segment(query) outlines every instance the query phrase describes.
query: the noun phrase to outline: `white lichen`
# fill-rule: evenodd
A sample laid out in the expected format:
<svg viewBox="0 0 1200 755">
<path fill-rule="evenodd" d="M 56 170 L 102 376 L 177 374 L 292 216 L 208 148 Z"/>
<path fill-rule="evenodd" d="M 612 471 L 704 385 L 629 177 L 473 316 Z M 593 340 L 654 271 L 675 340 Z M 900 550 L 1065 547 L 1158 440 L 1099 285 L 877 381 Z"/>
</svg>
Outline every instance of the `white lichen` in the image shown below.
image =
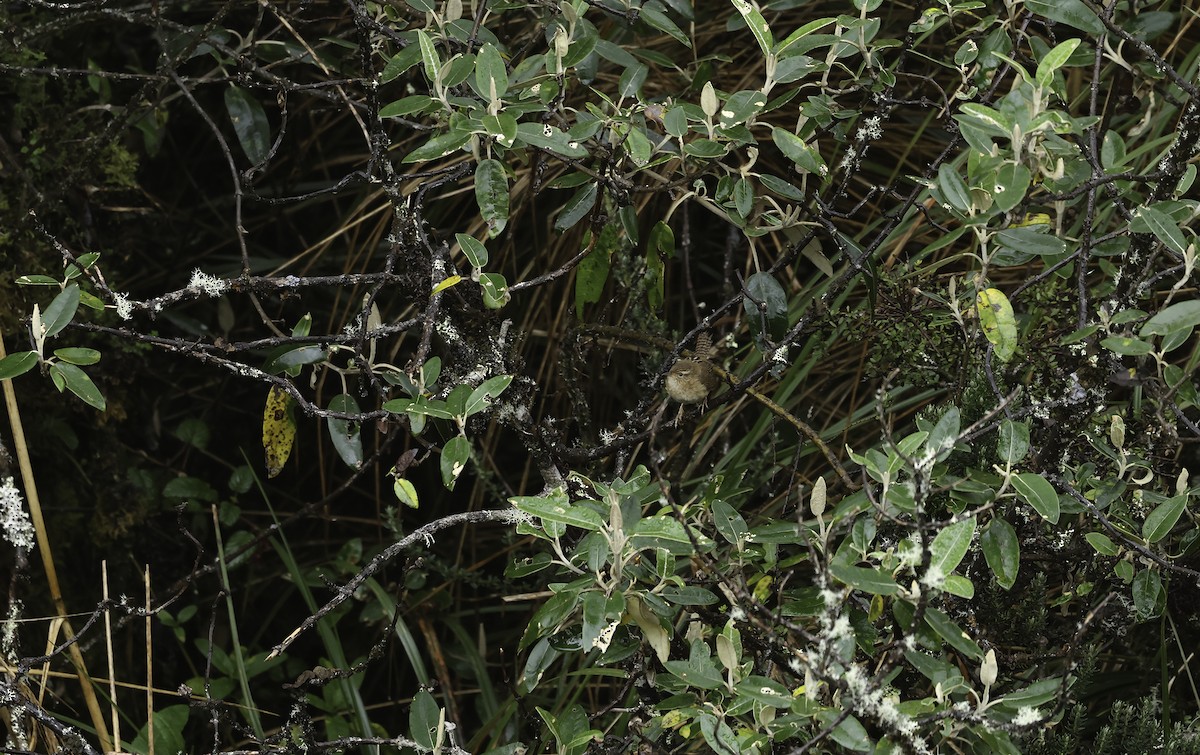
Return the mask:
<svg viewBox="0 0 1200 755">
<path fill-rule="evenodd" d="M 188 288 L 199 292 L 211 297 L 218 297 L 224 293 L 228 286 L 226 282 L 216 277 L 203 272 L 197 267 L 193 272 Z"/>
<path fill-rule="evenodd" d="M 12 599 L 9 605 L 8 613 L 0 627 L 0 654 L 11 663 L 17 658 L 16 645 L 18 622 L 24 609 L 24 603 L 18 599 Z"/>
<path fill-rule="evenodd" d="M 0 526 L 2 537 L 16 547 L 31 550 L 34 545 L 34 530 L 28 514 L 25 509 L 20 491 L 15 486 L 14 478 L 10 476 L 4 479 L 0 486 Z"/>
<path fill-rule="evenodd" d="M 115 293 L 113 297 L 114 299 L 114 307 L 118 316 L 123 320 L 128 320 L 132 318 L 132 305 L 127 294 L 123 293 Z"/>
<path fill-rule="evenodd" d="M 1041 719 L 1041 715 L 1037 708 L 1029 706 L 1024 706 L 1019 709 L 1016 716 L 1013 720 L 1013 724 L 1017 726 L 1028 726 L 1037 722 Z"/>
</svg>

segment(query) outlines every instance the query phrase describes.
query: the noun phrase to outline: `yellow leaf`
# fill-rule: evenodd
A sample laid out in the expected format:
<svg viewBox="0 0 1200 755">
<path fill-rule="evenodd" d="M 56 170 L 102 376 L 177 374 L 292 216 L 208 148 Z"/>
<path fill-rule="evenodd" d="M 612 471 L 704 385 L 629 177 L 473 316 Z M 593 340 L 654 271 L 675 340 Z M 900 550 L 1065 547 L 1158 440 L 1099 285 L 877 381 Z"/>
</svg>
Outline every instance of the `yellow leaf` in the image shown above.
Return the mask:
<svg viewBox="0 0 1200 755">
<path fill-rule="evenodd" d="M 462 277 L 458 275 L 452 275 L 442 281 L 433 288 L 431 295 L 435 295 L 457 284 L 462 281 Z"/>
<path fill-rule="evenodd" d="M 1014 224 L 1014 227 L 1026 227 L 1038 225 L 1051 225 L 1050 215 L 1043 213 L 1036 213 L 1034 214 L 1027 214 L 1021 222 Z"/>
<path fill-rule="evenodd" d="M 268 477 L 273 478 L 279 474 L 290 455 L 296 434 L 296 425 L 292 413 L 293 400 L 289 394 L 276 386 L 272 386 L 267 397 L 263 418 L 263 444 L 265 452 Z"/>
<path fill-rule="evenodd" d="M 1018 338 L 1014 312 L 1010 302 L 1004 293 L 993 287 L 978 292 L 976 305 L 980 323 L 987 338 L 993 345 L 996 356 L 1001 362 L 1008 362 L 1015 352 Z"/>
<path fill-rule="evenodd" d="M 407 506 L 416 509 L 419 505 L 419 500 L 417 492 L 411 482 L 406 479 L 398 477 L 394 481 L 394 492 L 397 498 Z"/>
</svg>

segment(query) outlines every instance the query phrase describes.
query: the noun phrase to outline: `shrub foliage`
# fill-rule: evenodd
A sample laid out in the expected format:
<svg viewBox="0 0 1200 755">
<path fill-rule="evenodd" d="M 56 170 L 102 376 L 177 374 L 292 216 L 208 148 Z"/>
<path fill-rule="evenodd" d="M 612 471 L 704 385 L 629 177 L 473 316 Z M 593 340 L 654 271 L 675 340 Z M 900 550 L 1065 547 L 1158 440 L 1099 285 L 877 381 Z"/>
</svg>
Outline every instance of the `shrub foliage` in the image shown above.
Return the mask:
<svg viewBox="0 0 1200 755">
<path fill-rule="evenodd" d="M 257 752 L 1074 752 L 1197 752 L 1200 544 L 1190 475 L 1197 438 L 1196 174 L 1200 140 L 1199 41 L 1194 8 L 1085 0 L 900 4 L 877 0 L 403 1 L 289 4 L 38 3 L 4 6 L 0 156 L 6 393 L 12 425 L 0 475 L 11 574 L 2 701 L 16 751 Z M 663 394 L 666 375 L 680 359 L 719 378 L 704 400 L 677 406 Z"/>
</svg>

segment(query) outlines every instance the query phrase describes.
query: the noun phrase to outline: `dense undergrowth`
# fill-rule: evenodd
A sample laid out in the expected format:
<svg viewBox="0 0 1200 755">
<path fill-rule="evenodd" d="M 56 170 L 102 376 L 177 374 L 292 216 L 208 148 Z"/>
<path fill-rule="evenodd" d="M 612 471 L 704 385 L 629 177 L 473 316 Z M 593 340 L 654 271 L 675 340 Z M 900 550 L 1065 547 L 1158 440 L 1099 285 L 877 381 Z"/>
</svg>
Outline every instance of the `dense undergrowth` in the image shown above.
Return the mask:
<svg viewBox="0 0 1200 755">
<path fill-rule="evenodd" d="M 752 2 L 349 2 L 337 4 L 7 3 L 0 12 L 0 326 L 8 417 L 0 466 L 8 586 L 2 699 L 11 752 L 720 752 L 1200 752 L 1195 653 L 1200 637 L 1200 546 L 1190 471 L 1197 467 L 1195 234 L 1200 38 L 1196 4 L 1026 0 L 1012 3 Z M 664 396 L 666 374 L 682 358 L 719 375 L 707 400 L 681 406 Z"/>
</svg>

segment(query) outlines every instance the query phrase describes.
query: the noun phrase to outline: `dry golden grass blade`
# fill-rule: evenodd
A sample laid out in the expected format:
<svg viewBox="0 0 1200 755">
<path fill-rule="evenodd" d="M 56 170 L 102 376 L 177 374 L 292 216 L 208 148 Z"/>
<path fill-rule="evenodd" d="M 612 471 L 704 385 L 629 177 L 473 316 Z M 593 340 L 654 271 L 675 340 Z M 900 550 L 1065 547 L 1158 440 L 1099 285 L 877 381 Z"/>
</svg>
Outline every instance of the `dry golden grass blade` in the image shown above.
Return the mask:
<svg viewBox="0 0 1200 755">
<path fill-rule="evenodd" d="M 109 701 L 112 729 L 113 744 L 116 752 L 121 752 L 121 743 L 119 709 L 116 692 L 111 615 L 111 611 L 106 610 L 104 614 L 104 624 L 105 632 L 104 637 L 108 671 Z M 109 584 L 107 560 L 102 560 L 101 565 L 102 594 L 105 602 L 109 600 Z"/>
<path fill-rule="evenodd" d="M 155 755 L 154 730 L 153 669 L 152 619 L 151 608 L 151 587 L 150 568 L 148 564 L 144 571 L 145 605 L 146 614 L 145 623 L 146 670 L 147 743 L 148 747 L 148 755 Z"/>
</svg>

